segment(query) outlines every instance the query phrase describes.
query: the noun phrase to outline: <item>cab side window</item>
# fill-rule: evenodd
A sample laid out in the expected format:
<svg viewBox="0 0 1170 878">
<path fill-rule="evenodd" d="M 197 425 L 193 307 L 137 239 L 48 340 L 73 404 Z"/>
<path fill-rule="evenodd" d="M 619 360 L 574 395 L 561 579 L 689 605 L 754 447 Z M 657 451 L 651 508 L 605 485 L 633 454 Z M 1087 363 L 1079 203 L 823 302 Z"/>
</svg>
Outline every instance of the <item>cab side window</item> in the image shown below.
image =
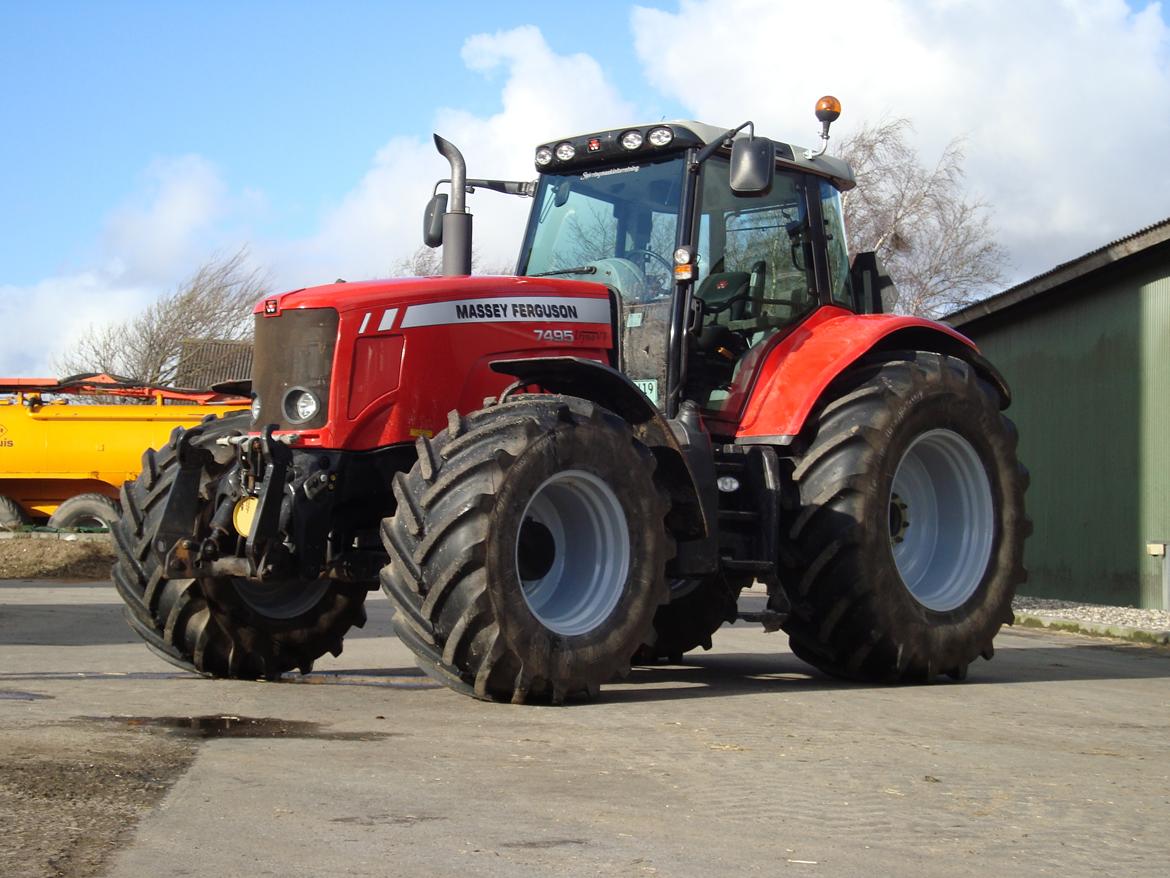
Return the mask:
<svg viewBox="0 0 1170 878">
<path fill-rule="evenodd" d="M 849 268 L 849 256 L 845 233 L 840 193 L 830 182 L 822 180 L 819 184 L 822 216 L 824 222 L 831 298 L 834 303 L 846 308 L 854 309 L 855 305 Z"/>
</svg>

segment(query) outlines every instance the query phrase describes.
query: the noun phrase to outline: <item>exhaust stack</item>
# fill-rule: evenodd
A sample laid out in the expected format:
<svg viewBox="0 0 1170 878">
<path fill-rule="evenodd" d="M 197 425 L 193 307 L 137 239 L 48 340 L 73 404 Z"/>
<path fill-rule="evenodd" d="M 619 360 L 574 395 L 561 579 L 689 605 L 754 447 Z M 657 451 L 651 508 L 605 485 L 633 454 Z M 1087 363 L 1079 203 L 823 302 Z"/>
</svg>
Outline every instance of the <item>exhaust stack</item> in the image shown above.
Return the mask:
<svg viewBox="0 0 1170 878">
<path fill-rule="evenodd" d="M 442 221 L 442 235 L 443 247 L 442 272 L 444 276 L 462 276 L 471 274 L 472 249 L 472 215 L 466 211 L 466 195 L 467 177 L 465 160 L 457 147 L 437 134 L 434 139 L 438 152 L 449 161 L 451 169 L 451 195 L 448 210 L 444 213 Z"/>
</svg>

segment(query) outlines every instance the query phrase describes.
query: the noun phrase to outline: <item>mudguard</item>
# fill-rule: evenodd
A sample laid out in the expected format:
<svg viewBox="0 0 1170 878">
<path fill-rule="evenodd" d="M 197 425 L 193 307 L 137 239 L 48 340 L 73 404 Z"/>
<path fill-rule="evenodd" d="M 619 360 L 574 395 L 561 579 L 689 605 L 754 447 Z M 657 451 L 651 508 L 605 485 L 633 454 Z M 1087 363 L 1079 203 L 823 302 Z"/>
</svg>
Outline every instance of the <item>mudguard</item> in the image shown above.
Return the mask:
<svg viewBox="0 0 1170 878">
<path fill-rule="evenodd" d="M 970 362 L 981 376 L 999 390 L 1002 409 L 1010 405 L 1010 390 L 1004 378 L 980 353 L 972 341 L 949 326 L 922 318 L 899 315 L 858 315 L 833 306 L 820 309 L 772 348 L 759 368 L 734 436 L 738 444 L 789 444 L 801 431 L 808 417 L 830 383 L 866 354 L 881 350 L 924 350 L 950 355 Z"/>
</svg>

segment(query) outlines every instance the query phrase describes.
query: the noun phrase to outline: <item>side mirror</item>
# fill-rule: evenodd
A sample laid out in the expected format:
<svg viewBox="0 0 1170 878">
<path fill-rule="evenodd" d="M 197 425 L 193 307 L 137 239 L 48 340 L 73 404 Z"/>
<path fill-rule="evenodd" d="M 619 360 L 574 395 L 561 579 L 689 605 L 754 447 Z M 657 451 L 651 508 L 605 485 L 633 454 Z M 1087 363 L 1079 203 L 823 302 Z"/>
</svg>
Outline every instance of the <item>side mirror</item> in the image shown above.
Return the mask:
<svg viewBox="0 0 1170 878">
<path fill-rule="evenodd" d="M 858 310 L 862 313 L 870 314 L 893 313 L 898 301 L 898 293 L 895 285 L 874 251 L 855 254 L 851 267 L 852 283 Z"/>
<path fill-rule="evenodd" d="M 772 140 L 764 137 L 751 137 L 733 140 L 730 167 L 730 187 L 733 192 L 740 194 L 763 194 L 771 189 L 775 168 L 775 146 Z"/>
<path fill-rule="evenodd" d="M 557 184 L 554 193 L 554 205 L 559 208 L 564 206 L 567 202 L 572 190 L 572 181 L 566 178 Z"/>
<path fill-rule="evenodd" d="M 448 195 L 444 193 L 437 193 L 430 199 L 424 214 L 423 241 L 429 248 L 437 248 L 443 244 L 443 218 L 447 208 L 448 200 Z"/>
</svg>

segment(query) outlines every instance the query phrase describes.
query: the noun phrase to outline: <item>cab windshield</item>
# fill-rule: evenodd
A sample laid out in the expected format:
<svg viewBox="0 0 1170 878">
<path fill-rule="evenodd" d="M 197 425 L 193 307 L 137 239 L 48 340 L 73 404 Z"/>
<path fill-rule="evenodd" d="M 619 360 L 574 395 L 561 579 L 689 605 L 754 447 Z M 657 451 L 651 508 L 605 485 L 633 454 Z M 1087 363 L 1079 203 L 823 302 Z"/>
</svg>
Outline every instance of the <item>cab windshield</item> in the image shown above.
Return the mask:
<svg viewBox="0 0 1170 878">
<path fill-rule="evenodd" d="M 670 295 L 672 282 L 672 255 L 675 245 L 684 168 L 684 157 L 678 155 L 659 162 L 585 170 L 576 174 L 542 176 L 518 271 L 525 276 L 546 275 L 593 281 L 613 287 L 627 304 L 642 303 Z"/>
<path fill-rule="evenodd" d="M 683 355 L 687 364 L 685 395 L 709 411 L 727 413 L 741 409 L 759 361 L 777 335 L 802 319 L 816 307 L 818 301 L 812 268 L 813 236 L 809 215 L 807 178 L 797 173 L 778 171 L 768 193 L 736 194 L 729 187 L 729 162 L 725 156 L 713 156 L 703 165 L 692 241 L 683 242 L 695 248 L 691 325 Z M 685 153 L 657 161 L 541 177 L 519 265 L 520 275 L 561 277 L 602 283 L 618 293 L 619 366 L 657 406 L 665 403 L 672 313 L 673 268 L 686 163 Z"/>
</svg>

